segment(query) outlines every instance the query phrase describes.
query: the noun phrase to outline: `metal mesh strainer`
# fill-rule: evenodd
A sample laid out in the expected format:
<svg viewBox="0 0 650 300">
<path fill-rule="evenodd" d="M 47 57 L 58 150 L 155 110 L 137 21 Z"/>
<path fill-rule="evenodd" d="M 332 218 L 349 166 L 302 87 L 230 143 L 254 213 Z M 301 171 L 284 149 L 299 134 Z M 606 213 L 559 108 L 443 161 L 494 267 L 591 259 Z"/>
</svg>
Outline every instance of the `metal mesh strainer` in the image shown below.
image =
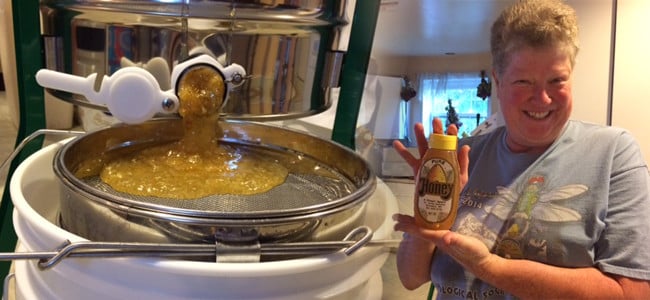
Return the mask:
<svg viewBox="0 0 650 300">
<path fill-rule="evenodd" d="M 124 205 L 180 215 L 225 218 L 275 217 L 308 213 L 344 204 L 356 198 L 359 189 L 367 188 L 370 172 L 362 159 L 358 158 L 355 153 L 331 143 L 303 134 L 295 134 L 285 130 L 277 131 L 279 136 L 268 134 L 272 131 L 270 127 L 240 123 L 224 123 L 224 138 L 220 141 L 251 155 L 258 155 L 277 161 L 288 168 L 289 173 L 284 183 L 266 192 L 253 195 L 236 195 L 218 194 L 196 199 L 175 199 L 132 195 L 115 190 L 96 176 L 85 178 L 77 178 L 74 174 L 77 165 L 86 160 L 98 157 L 104 162 L 140 149 L 175 140 L 181 134 L 177 127 L 154 128 L 146 123 L 131 127 L 127 130 L 116 127 L 90 134 L 79 141 L 73 141 L 62 149 L 55 167 L 64 177 L 68 177 L 72 184 L 96 196 Z M 288 161 L 301 161 L 294 166 Z M 169 121 L 159 123 L 169 125 Z M 162 136 L 161 131 L 168 133 Z"/>
<path fill-rule="evenodd" d="M 67 229 L 89 239 L 109 241 L 181 241 L 186 242 L 214 240 L 215 233 L 225 231 L 246 232 L 250 230 L 255 231 L 260 240 L 326 240 L 339 239 L 353 228 L 360 225 L 365 215 L 366 201 L 374 191 L 376 180 L 367 163 L 357 153 L 335 143 L 296 131 L 252 122 L 230 121 L 220 123 L 223 133 L 220 142 L 229 143 L 238 148 L 251 148 L 275 159 L 279 156 L 299 156 L 302 162 L 287 167 L 289 174 L 284 183 L 264 193 L 253 195 L 215 195 L 193 200 L 182 200 L 135 196 L 115 191 L 95 176 L 82 179 L 74 175 L 76 168 L 93 157 L 103 162 L 132 151 L 176 140 L 182 135 L 181 119 L 162 119 L 135 125 L 119 125 L 87 134 L 63 145 L 54 158 L 54 172 L 63 184 L 62 194 L 61 217 Z"/>
</svg>

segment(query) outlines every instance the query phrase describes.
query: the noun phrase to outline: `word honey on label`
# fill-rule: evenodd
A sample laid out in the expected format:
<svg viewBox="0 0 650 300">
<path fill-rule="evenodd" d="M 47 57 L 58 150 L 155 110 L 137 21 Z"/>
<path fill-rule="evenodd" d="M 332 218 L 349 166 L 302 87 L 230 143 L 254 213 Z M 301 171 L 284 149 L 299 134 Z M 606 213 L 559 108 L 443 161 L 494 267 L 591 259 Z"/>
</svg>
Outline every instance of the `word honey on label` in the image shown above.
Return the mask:
<svg viewBox="0 0 650 300">
<path fill-rule="evenodd" d="M 416 182 L 415 201 L 414 203 L 416 223 L 420 226 L 431 229 L 439 230 L 450 229 L 455 220 L 458 205 L 460 189 L 459 169 L 456 151 L 457 145 L 457 137 L 448 135 L 438 134 L 432 134 L 429 141 L 429 148 L 422 159 L 422 163 L 415 178 Z"/>
</svg>

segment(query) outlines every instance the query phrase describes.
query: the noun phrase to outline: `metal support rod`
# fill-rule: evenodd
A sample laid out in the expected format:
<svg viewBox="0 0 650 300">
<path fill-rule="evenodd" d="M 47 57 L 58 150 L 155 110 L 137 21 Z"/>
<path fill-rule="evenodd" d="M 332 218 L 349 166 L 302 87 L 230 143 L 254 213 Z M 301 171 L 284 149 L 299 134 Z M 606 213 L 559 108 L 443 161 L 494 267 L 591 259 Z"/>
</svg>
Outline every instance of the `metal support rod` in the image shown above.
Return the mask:
<svg viewBox="0 0 650 300">
<path fill-rule="evenodd" d="M 27 260 L 35 259 L 39 260 L 39 268 L 44 270 L 51 268 L 67 257 L 92 257 L 96 258 L 119 257 L 204 257 L 213 258 L 219 255 L 219 245 L 209 244 L 175 244 L 153 243 L 103 242 L 75 242 L 65 241 L 57 251 L 0 253 L 0 261 Z M 398 246 L 400 240 L 372 240 L 372 231 L 366 225 L 355 229 L 343 241 L 323 241 L 279 243 L 269 243 L 259 244 L 259 252 L 261 256 L 282 256 L 293 255 L 306 256 L 330 254 L 341 251 L 346 255 L 351 255 L 362 247 L 381 247 L 393 249 Z M 363 235 L 357 240 L 352 239 L 359 235 Z M 232 246 L 232 251 L 236 251 L 236 246 Z"/>
<path fill-rule="evenodd" d="M 44 135 L 67 136 L 78 136 L 83 134 L 86 132 L 78 131 L 63 130 L 47 129 L 41 129 L 34 132 L 21 141 L 14 149 L 10 155 L 0 164 L 0 172 L 4 172 L 4 170 L 7 166 L 13 162 L 13 161 L 21 152 L 31 141 Z"/>
</svg>

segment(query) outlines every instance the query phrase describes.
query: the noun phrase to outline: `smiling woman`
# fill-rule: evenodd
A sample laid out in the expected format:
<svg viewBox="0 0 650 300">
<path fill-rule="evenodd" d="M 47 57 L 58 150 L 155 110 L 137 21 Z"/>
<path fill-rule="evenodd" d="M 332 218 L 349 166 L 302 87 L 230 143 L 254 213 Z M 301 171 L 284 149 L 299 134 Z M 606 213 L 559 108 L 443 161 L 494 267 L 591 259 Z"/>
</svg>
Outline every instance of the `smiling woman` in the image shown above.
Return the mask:
<svg viewBox="0 0 650 300">
<path fill-rule="evenodd" d="M 458 291 L 464 296 L 489 295 L 496 299 L 521 298 L 623 298 L 646 299 L 650 298 L 650 258 L 645 239 L 650 229 L 650 200 L 649 173 L 638 143 L 626 129 L 570 119 L 573 100 L 572 88 L 574 64 L 578 48 L 578 17 L 576 11 L 562 0 L 522 0 L 506 8 L 492 25 L 490 42 L 493 68 L 492 74 L 505 125 L 485 134 L 460 139 L 458 149 L 462 188 L 460 194 L 463 204 L 458 209 L 456 222 L 449 231 L 424 230 L 411 215 L 394 215 L 395 229 L 406 233 L 397 253 L 397 264 L 401 280 L 407 288 L 415 288 L 430 282 L 442 298 Z M 393 147 L 415 169 L 424 159 L 408 150 L 397 140 Z M 427 146 L 422 126 L 415 125 L 419 152 L 423 153 Z M 434 119 L 435 133 L 442 133 L 444 127 L 440 119 Z M 580 279 L 588 284 L 578 286 L 571 283 Z M 481 203 L 475 207 L 468 203 Z"/>
</svg>

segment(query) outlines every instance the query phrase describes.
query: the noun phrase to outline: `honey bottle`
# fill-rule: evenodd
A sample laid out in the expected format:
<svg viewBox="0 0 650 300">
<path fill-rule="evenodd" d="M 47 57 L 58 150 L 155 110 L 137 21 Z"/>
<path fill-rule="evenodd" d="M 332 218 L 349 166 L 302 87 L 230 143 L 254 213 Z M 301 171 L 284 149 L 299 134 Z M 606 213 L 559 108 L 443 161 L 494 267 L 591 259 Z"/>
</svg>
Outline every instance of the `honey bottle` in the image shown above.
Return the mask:
<svg viewBox="0 0 650 300">
<path fill-rule="evenodd" d="M 443 230 L 451 228 L 455 220 L 459 201 L 460 185 L 459 168 L 456 150 L 457 148 L 457 137 L 452 135 L 436 134 L 431 134 L 429 141 L 429 148 L 425 153 L 415 179 L 416 189 L 414 203 L 414 215 L 417 224 L 422 227 L 437 230 Z"/>
</svg>

